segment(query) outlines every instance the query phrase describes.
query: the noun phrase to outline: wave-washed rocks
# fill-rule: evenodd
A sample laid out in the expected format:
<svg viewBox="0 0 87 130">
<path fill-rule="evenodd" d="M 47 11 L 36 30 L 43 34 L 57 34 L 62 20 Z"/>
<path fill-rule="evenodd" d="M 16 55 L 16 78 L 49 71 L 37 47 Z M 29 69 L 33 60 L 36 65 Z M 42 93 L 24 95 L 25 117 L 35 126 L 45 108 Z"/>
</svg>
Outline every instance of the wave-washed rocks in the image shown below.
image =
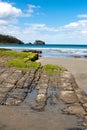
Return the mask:
<svg viewBox="0 0 87 130">
<path fill-rule="evenodd" d="M 53 73 L 49 75 L 43 70 L 43 66 L 42 68 L 34 69 L 29 69 L 28 71 L 16 70 L 16 69 L 11 67 L 9 68 L 3 67 L 5 66 L 0 65 L 0 104 L 3 105 L 11 106 L 16 105 L 20 105 L 25 102 L 25 101 L 29 99 L 29 106 L 32 110 L 39 111 L 45 111 L 51 108 L 48 106 L 53 106 L 55 110 L 55 104 L 57 108 L 61 104 L 67 104 L 67 106 L 60 111 L 66 114 L 72 114 L 77 115 L 83 118 L 84 118 L 83 124 L 87 129 L 87 96 L 78 86 L 72 74 L 68 71 L 64 71 L 61 75 L 61 76 L 56 73 Z"/>
<path fill-rule="evenodd" d="M 42 51 L 40 50 L 33 50 L 27 49 L 29 50 L 23 50 L 23 52 L 31 52 L 39 54 L 38 55 L 38 57 L 41 57 Z"/>
<path fill-rule="evenodd" d="M 72 55 L 71 57 L 79 59 L 77 58 L 87 58 L 87 55 Z"/>
</svg>

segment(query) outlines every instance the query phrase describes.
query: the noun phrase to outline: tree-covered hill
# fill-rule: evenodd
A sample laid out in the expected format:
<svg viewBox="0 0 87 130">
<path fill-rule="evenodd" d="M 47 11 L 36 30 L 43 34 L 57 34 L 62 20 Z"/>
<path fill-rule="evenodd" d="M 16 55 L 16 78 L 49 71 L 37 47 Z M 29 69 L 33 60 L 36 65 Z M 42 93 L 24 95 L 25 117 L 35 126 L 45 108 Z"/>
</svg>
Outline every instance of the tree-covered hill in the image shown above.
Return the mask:
<svg viewBox="0 0 87 130">
<path fill-rule="evenodd" d="M 3 43 L 8 44 L 9 43 L 13 43 L 22 44 L 24 43 L 20 40 L 12 36 L 6 35 L 4 35 L 0 34 L 0 44 Z"/>
</svg>

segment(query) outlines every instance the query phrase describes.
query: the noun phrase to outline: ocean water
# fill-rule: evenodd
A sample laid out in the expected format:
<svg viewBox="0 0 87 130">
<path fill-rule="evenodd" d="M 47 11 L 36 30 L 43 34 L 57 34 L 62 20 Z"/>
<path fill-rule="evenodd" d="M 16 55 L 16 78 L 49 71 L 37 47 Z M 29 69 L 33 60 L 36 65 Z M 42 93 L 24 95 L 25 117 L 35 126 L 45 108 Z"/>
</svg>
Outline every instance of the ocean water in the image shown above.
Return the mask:
<svg viewBox="0 0 87 130">
<path fill-rule="evenodd" d="M 44 57 L 65 57 L 65 58 L 76 56 L 80 56 L 82 57 L 87 56 L 87 45 L 72 45 L 66 44 L 68 45 L 58 44 L 59 45 L 55 44 L 51 44 L 39 45 L 35 45 L 31 44 L 33 45 L 27 44 L 0 44 L 0 48 L 4 48 L 11 49 L 16 51 L 29 50 L 41 50 L 42 52 L 41 56 L 42 55 Z"/>
</svg>

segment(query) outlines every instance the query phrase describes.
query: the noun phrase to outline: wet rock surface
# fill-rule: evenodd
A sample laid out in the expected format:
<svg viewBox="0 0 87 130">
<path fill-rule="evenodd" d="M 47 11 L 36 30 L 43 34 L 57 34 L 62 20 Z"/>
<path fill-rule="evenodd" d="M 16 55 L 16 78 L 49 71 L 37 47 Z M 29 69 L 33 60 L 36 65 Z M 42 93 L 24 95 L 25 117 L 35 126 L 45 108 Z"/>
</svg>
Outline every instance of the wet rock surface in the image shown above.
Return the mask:
<svg viewBox="0 0 87 130">
<path fill-rule="evenodd" d="M 60 77 L 57 73 L 53 73 L 49 75 L 44 72 L 43 67 L 36 69 L 30 69 L 27 71 L 18 70 L 14 68 L 5 68 L 7 67 L 3 66 L 3 62 L 6 60 L 4 58 L 2 63 L 1 61 L 0 68 L 0 105 L 13 106 L 18 106 L 27 105 L 30 109 L 35 111 L 38 112 L 50 112 L 57 116 L 57 114 L 58 112 L 61 118 L 62 118 L 64 113 L 66 114 L 65 118 L 66 117 L 71 114 L 72 115 L 78 115 L 82 120 L 84 117 L 84 120 L 79 123 L 72 125 L 75 126 L 73 125 L 77 126 L 73 128 L 72 126 L 71 130 L 76 130 L 80 129 L 83 130 L 87 130 L 85 129 L 84 129 L 83 124 L 87 129 L 87 95 L 82 91 L 80 89 L 76 83 L 74 78 L 72 74 L 70 72 L 66 71 L 63 72 Z M 67 128 L 67 130 L 70 130 L 70 129 Z M 76 120 L 79 120 L 76 118 L 75 116 Z"/>
<path fill-rule="evenodd" d="M 69 103 L 77 103 L 78 101 L 78 99 L 74 92 L 75 91 L 61 91 L 60 96 L 60 97 L 64 102 Z"/>
</svg>

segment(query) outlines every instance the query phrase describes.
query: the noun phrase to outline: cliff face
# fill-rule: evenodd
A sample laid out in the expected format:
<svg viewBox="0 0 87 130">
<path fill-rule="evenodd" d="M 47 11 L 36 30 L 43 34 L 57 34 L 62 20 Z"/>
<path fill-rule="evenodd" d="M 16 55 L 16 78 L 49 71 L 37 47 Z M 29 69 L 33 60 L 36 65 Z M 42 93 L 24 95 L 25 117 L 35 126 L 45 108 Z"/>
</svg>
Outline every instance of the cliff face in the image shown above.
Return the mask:
<svg viewBox="0 0 87 130">
<path fill-rule="evenodd" d="M 12 36 L 6 35 L 4 35 L 0 34 L 0 44 L 3 43 L 7 44 L 5 43 L 9 44 L 7 43 L 13 43 L 22 44 L 24 43 L 20 40 Z"/>
<path fill-rule="evenodd" d="M 45 42 L 40 40 L 37 40 L 33 43 L 36 44 L 42 44 L 40 45 L 45 44 Z"/>
</svg>

